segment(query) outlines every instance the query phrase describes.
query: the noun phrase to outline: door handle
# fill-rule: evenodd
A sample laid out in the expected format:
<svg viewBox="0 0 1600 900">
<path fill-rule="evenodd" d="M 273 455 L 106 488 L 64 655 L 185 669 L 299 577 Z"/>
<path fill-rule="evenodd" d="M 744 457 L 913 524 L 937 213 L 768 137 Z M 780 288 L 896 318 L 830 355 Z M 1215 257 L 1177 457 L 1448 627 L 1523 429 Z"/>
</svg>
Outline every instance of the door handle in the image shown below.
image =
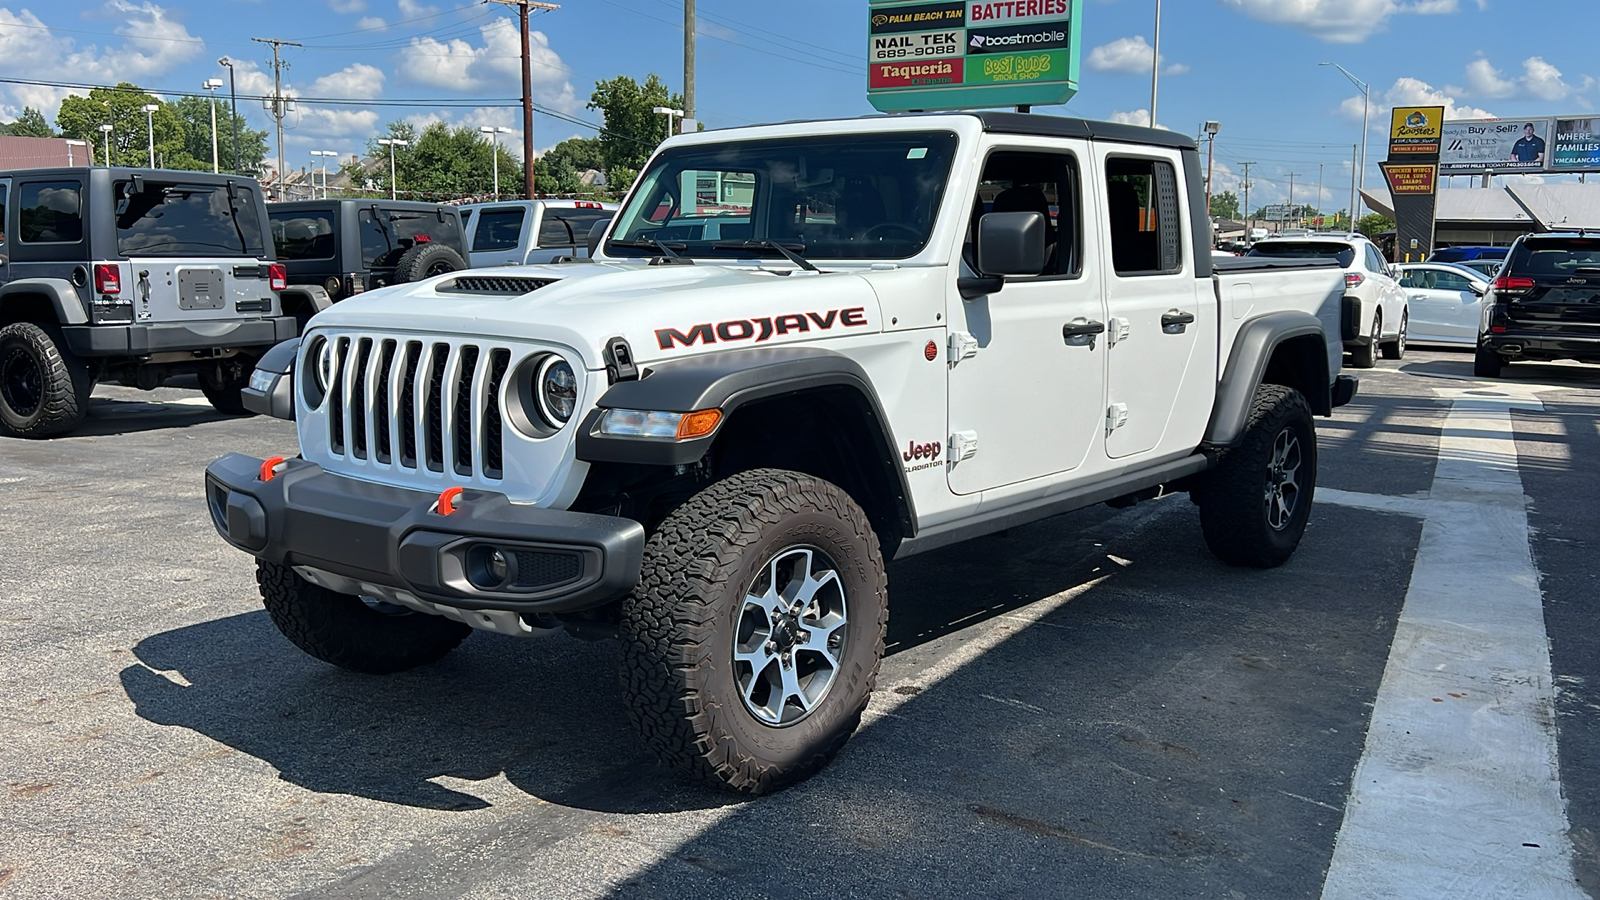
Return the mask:
<svg viewBox="0 0 1600 900">
<path fill-rule="evenodd" d="M 1062 332 L 1064 342 L 1070 346 L 1087 346 L 1092 350 L 1095 346 L 1097 336 L 1104 333 L 1106 329 L 1105 323 L 1082 318 L 1078 318 L 1063 325 Z"/>
<path fill-rule="evenodd" d="M 1180 334 L 1185 332 L 1188 324 L 1194 323 L 1195 319 L 1194 314 L 1173 309 L 1164 314 L 1161 318 L 1162 329 L 1165 334 Z"/>
<path fill-rule="evenodd" d="M 1408 299 L 1410 301 L 1423 301 L 1426 299 L 1424 295 L 1410 295 Z"/>
</svg>

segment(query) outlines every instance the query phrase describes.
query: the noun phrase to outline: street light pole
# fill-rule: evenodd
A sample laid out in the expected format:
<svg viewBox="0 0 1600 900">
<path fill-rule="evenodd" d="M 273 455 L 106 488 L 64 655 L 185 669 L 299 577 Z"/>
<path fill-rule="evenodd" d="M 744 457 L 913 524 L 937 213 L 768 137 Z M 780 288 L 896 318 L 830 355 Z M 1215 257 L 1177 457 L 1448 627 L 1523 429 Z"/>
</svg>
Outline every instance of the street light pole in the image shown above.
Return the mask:
<svg viewBox="0 0 1600 900">
<path fill-rule="evenodd" d="M 1366 147 L 1367 143 L 1369 110 L 1370 104 L 1370 85 L 1355 76 L 1338 63 L 1324 62 L 1318 66 L 1333 66 L 1362 91 L 1363 101 L 1363 113 L 1362 134 L 1360 146 L 1359 169 L 1357 177 L 1358 190 L 1364 190 L 1364 181 L 1367 153 Z M 1351 213 L 1353 222 L 1356 213 L 1355 202 L 1360 200 L 1358 196 L 1352 204 Z"/>
<path fill-rule="evenodd" d="M 156 169 L 154 153 L 153 130 L 153 113 L 161 108 L 158 104 L 146 104 L 141 107 L 142 111 L 146 112 L 147 116 L 149 167 Z"/>
<path fill-rule="evenodd" d="M 1154 39 L 1153 43 L 1150 115 L 1150 127 L 1156 127 L 1157 101 L 1159 74 L 1159 52 L 1161 17 L 1161 0 L 1156 0 L 1155 9 Z"/>
<path fill-rule="evenodd" d="M 1207 121 L 1204 125 L 1204 131 L 1208 138 L 1207 172 L 1205 182 L 1205 188 L 1206 214 L 1209 222 L 1211 214 L 1212 182 L 1214 147 L 1215 138 L 1220 129 L 1220 123 L 1216 121 Z"/>
<path fill-rule="evenodd" d="M 397 199 L 396 165 L 395 162 L 395 146 L 409 146 L 409 142 L 401 139 L 379 139 L 377 143 L 388 147 L 389 151 L 391 167 L 391 199 Z"/>
<path fill-rule="evenodd" d="M 97 127 L 103 133 L 104 149 L 104 155 L 105 165 L 109 167 L 113 164 L 110 145 L 110 137 L 113 130 L 113 125 L 106 123 Z"/>
<path fill-rule="evenodd" d="M 228 68 L 231 103 L 232 157 L 232 170 L 235 174 L 239 174 L 239 139 L 236 85 L 233 60 L 225 56 L 218 60 L 219 64 Z"/>
<path fill-rule="evenodd" d="M 211 96 L 208 102 L 211 116 L 211 139 L 213 154 L 213 173 L 219 173 L 218 138 L 216 120 L 216 103 L 215 90 L 221 87 L 223 83 L 220 79 L 207 79 L 203 84 L 203 88 L 209 92 Z"/>
<path fill-rule="evenodd" d="M 492 159 L 493 181 L 493 199 L 498 203 L 500 196 L 498 161 L 498 145 L 497 134 L 511 133 L 512 129 L 502 126 L 491 126 L 485 125 L 479 127 L 479 131 L 487 135 L 490 145 Z"/>
<path fill-rule="evenodd" d="M 338 156 L 336 151 L 312 150 L 311 155 L 322 159 L 322 199 L 327 199 L 327 159 Z M 315 197 L 315 186 L 313 182 L 313 189 L 312 194 L 314 200 Z"/>
<path fill-rule="evenodd" d="M 687 111 L 664 106 L 657 106 L 652 108 L 652 112 L 666 117 L 666 135 L 669 139 L 672 134 L 672 123 L 673 117 L 683 118 Z"/>
</svg>

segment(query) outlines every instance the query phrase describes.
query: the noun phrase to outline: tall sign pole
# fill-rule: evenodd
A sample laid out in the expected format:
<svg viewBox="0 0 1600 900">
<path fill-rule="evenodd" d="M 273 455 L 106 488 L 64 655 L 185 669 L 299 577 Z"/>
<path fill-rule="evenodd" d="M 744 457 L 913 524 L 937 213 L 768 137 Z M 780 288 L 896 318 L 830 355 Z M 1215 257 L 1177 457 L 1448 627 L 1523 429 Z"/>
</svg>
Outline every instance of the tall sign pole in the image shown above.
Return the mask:
<svg viewBox="0 0 1600 900">
<path fill-rule="evenodd" d="M 551 11 L 561 8 L 556 4 L 531 0 L 492 0 L 501 3 L 518 8 L 521 46 L 522 72 L 523 141 L 526 198 L 532 199 L 535 195 L 533 103 L 531 89 L 530 21 L 530 9 Z"/>
<path fill-rule="evenodd" d="M 693 120 L 695 116 L 696 23 L 695 0 L 684 0 L 685 23 L 684 28 L 684 99 L 683 120 Z"/>
<path fill-rule="evenodd" d="M 1161 17 L 1161 0 L 1156 0 L 1152 60 L 1151 98 L 1149 114 L 1150 118 L 1149 124 L 1152 128 L 1156 126 L 1157 102 L 1159 74 L 1159 52 Z"/>
</svg>

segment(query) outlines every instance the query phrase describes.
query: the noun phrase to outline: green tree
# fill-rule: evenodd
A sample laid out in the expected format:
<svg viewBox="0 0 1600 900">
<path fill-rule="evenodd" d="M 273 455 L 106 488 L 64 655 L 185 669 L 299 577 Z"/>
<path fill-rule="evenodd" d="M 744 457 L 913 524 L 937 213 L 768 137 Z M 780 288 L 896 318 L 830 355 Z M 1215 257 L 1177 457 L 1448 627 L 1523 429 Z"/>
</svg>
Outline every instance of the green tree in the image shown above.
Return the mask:
<svg viewBox="0 0 1600 900">
<path fill-rule="evenodd" d="M 604 171 L 605 161 L 599 138 L 570 138 L 558 144 L 538 157 L 542 161 L 550 161 L 552 165 L 567 164 L 580 173 L 590 169 Z"/>
<path fill-rule="evenodd" d="M 218 160 L 222 171 L 231 171 L 233 167 L 233 132 L 230 123 L 230 107 L 227 101 L 195 97 L 182 97 L 170 104 L 174 113 L 183 124 L 184 154 L 200 163 L 200 168 L 209 172 L 212 155 L 211 108 L 215 104 L 216 117 Z M 240 115 L 236 123 L 238 127 L 239 171 L 245 173 L 259 173 L 267 153 L 267 131 L 249 128 L 244 116 Z"/>
<path fill-rule="evenodd" d="M 99 125 L 111 123 L 111 161 L 112 165 L 142 167 L 153 165 L 149 155 L 149 129 L 153 126 L 157 162 L 166 168 L 210 171 L 209 150 L 204 165 L 186 150 L 186 126 L 170 105 L 162 103 L 135 85 L 124 82 L 112 88 L 94 88 L 87 96 L 69 95 L 62 103 L 56 122 L 63 136 L 91 142 L 97 149 L 106 146 Z M 150 104 L 158 106 L 148 121 L 142 107 Z"/>
<path fill-rule="evenodd" d="M 419 133 L 407 122 L 390 122 L 383 138 L 407 141 L 407 146 L 395 146 L 395 166 L 400 195 L 424 199 L 447 199 L 490 194 L 493 190 L 494 154 L 498 154 L 501 195 L 517 196 L 523 179 L 522 164 L 496 141 L 492 146 L 475 127 L 452 128 L 442 123 L 431 124 Z M 379 191 L 389 191 L 389 146 L 379 144 L 375 138 L 368 142 L 368 153 L 378 163 L 366 169 L 348 164 L 344 167 L 354 185 L 363 185 L 369 178 Z"/>
<path fill-rule="evenodd" d="M 1383 232 L 1394 230 L 1396 226 L 1395 222 L 1379 213 L 1369 213 L 1356 220 L 1356 230 L 1370 239 L 1374 239 Z"/>
<path fill-rule="evenodd" d="M 24 107 L 23 111 L 16 120 L 8 125 L 0 125 L 0 134 L 8 134 L 14 136 L 39 137 L 50 138 L 58 136 L 40 111 L 31 107 Z"/>
<path fill-rule="evenodd" d="M 1210 212 L 1211 216 L 1222 219 L 1238 220 L 1240 207 L 1238 198 L 1233 191 L 1225 191 L 1219 194 L 1212 194 L 1210 201 Z"/>
<path fill-rule="evenodd" d="M 605 170 L 609 176 L 619 169 L 641 170 L 650 154 L 667 135 L 667 118 L 652 111 L 657 106 L 683 109 L 682 95 L 671 93 L 660 77 L 652 73 L 642 85 L 627 76 L 619 76 L 608 81 L 599 81 L 587 107 L 603 112 L 605 128 L 598 139 Z M 619 179 L 611 178 L 613 188 L 626 188 L 615 183 Z"/>
</svg>

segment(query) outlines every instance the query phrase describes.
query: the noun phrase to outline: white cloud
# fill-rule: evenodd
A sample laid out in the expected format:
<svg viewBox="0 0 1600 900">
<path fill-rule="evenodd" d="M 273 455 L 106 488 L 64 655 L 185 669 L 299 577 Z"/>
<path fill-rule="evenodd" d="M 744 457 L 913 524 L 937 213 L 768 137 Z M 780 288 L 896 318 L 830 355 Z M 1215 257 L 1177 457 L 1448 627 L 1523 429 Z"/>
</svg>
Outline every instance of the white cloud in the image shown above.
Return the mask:
<svg viewBox="0 0 1600 900">
<path fill-rule="evenodd" d="M 1476 96 L 1497 99 L 1507 98 L 1516 93 L 1517 87 L 1515 82 L 1504 78 L 1501 72 L 1497 69 L 1485 58 L 1478 58 L 1466 66 L 1467 91 Z"/>
<path fill-rule="evenodd" d="M 381 17 L 371 16 L 358 19 L 356 25 L 358 29 L 371 31 L 387 29 L 387 22 Z"/>
<path fill-rule="evenodd" d="M 1537 98 L 1547 100 L 1560 100 L 1572 93 L 1572 88 L 1562 78 L 1562 72 L 1540 57 L 1534 56 L 1523 61 L 1524 74 L 1520 81 L 1523 89 L 1529 94 Z"/>
<path fill-rule="evenodd" d="M 381 96 L 386 77 L 383 71 L 371 65 L 355 63 L 339 71 L 322 76 L 313 81 L 308 93 L 312 96 L 345 99 L 372 99 Z"/>
<path fill-rule="evenodd" d="M 1398 14 L 1435 15 L 1456 13 L 1459 8 L 1458 0 L 1417 0 L 1407 3 L 1400 0 L 1221 0 L 1224 4 L 1254 19 L 1299 28 L 1329 43 L 1359 43 L 1386 27 L 1389 19 Z"/>
<path fill-rule="evenodd" d="M 341 14 L 352 14 L 365 11 L 367 5 L 365 0 L 328 0 L 328 6 L 333 12 Z"/>
<path fill-rule="evenodd" d="M 1151 70 L 1151 62 L 1154 50 L 1142 35 L 1118 39 L 1091 49 L 1087 60 L 1089 67 L 1097 71 L 1131 74 L 1145 74 Z M 1168 74 L 1183 74 L 1189 71 L 1189 66 L 1181 64 L 1170 64 L 1162 70 Z"/>
<path fill-rule="evenodd" d="M 432 87 L 461 92 L 504 91 L 520 83 L 520 39 L 516 28 L 506 19 L 497 19 L 479 29 L 484 43 L 479 47 L 459 38 L 443 42 L 430 37 L 416 38 L 399 55 L 400 71 L 407 80 Z M 531 69 L 534 97 L 537 102 L 568 112 L 576 111 L 580 106 L 573 88 L 566 78 L 567 69 L 543 32 L 533 31 L 530 36 Z"/>
<path fill-rule="evenodd" d="M 1494 114 L 1486 110 L 1458 102 L 1452 94 L 1415 78 L 1403 77 L 1396 80 L 1392 86 L 1382 93 L 1374 92 L 1370 102 L 1369 127 L 1387 130 L 1387 119 L 1391 108 L 1399 106 L 1444 106 L 1447 119 L 1493 118 Z M 1347 118 L 1359 122 L 1363 112 L 1363 97 L 1357 95 L 1346 99 L 1340 105 L 1340 112 Z"/>
<path fill-rule="evenodd" d="M 1130 112 L 1118 111 L 1113 111 L 1108 120 L 1115 123 L 1145 126 L 1150 125 L 1150 115 L 1148 109 L 1142 108 Z"/>
<path fill-rule="evenodd" d="M 1547 101 L 1562 100 L 1577 91 L 1586 90 L 1594 81 L 1586 75 L 1577 88 L 1566 82 L 1561 71 L 1541 57 L 1535 56 L 1522 61 L 1523 74 L 1509 79 L 1487 59 L 1481 57 L 1466 65 L 1467 87 L 1461 92 L 1492 99 L 1503 99 L 1521 95 Z"/>
</svg>

